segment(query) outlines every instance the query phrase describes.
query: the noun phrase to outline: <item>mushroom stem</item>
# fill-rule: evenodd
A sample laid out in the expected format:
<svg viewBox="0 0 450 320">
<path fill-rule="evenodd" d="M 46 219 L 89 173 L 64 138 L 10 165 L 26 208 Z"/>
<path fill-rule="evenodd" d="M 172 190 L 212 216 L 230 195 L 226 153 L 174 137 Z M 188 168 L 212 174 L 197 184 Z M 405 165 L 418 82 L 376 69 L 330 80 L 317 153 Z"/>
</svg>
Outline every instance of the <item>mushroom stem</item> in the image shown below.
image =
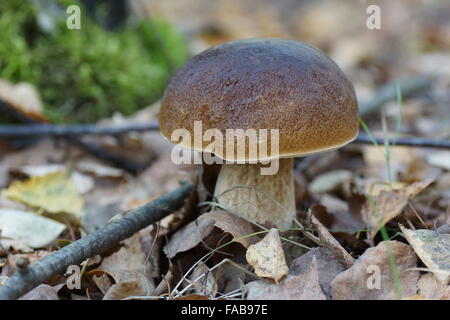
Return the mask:
<svg viewBox="0 0 450 320">
<path fill-rule="evenodd" d="M 269 224 L 281 228 L 287 228 L 291 226 L 296 213 L 293 174 L 293 158 L 278 159 L 279 163 L 278 173 L 271 175 L 261 175 L 262 164 L 224 164 L 219 174 L 214 194 L 216 199 L 221 206 L 230 211 L 242 217 L 260 224 Z"/>
</svg>

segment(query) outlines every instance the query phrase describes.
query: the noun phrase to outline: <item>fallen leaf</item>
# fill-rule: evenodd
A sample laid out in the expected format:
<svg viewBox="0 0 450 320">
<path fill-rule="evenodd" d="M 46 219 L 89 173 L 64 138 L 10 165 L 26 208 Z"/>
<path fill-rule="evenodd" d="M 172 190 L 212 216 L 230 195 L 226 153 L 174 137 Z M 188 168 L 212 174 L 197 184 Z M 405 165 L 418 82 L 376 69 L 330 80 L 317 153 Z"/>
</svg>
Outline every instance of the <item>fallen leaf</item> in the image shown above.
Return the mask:
<svg viewBox="0 0 450 320">
<path fill-rule="evenodd" d="M 354 209 L 355 204 L 359 206 L 361 196 L 353 195 L 346 201 L 340 199 L 327 194 L 320 197 L 320 204 L 325 207 L 326 207 L 327 211 L 331 216 L 332 223 L 329 229 L 333 232 L 343 232 L 354 233 L 360 230 L 365 228 L 365 224 L 362 220 L 360 213 L 360 207 Z"/>
<path fill-rule="evenodd" d="M 401 230 L 408 242 L 422 261 L 436 277 L 436 278 L 445 283 L 448 283 L 450 279 L 450 234 L 446 233 L 441 233 L 431 230 L 409 230 L 400 225 Z"/>
<path fill-rule="evenodd" d="M 25 181 L 16 181 L 12 183 L 10 187 L 2 192 L 2 195 L 16 201 L 21 202 L 33 208 L 40 209 L 50 214 L 68 213 L 74 219 L 79 220 L 83 214 L 84 200 L 80 195 L 73 181 L 63 172 L 55 172 L 42 176 L 33 177 Z"/>
<path fill-rule="evenodd" d="M 121 178 L 125 177 L 125 173 L 123 170 L 105 165 L 101 163 L 91 160 L 81 160 L 77 162 L 77 169 L 82 172 L 89 174 L 92 174 L 98 177 Z"/>
<path fill-rule="evenodd" d="M 433 273 L 428 273 L 421 276 L 418 283 L 419 295 L 427 299 L 439 299 L 450 300 L 450 285 L 447 284 L 437 279 Z"/>
<path fill-rule="evenodd" d="M 147 296 L 152 294 L 154 289 L 153 285 L 143 273 L 134 271 L 126 271 L 124 272 L 116 273 L 116 284 L 112 285 L 108 290 L 104 296 L 102 300 L 117 300 L 132 296 Z"/>
<path fill-rule="evenodd" d="M 257 236 L 245 237 L 251 234 L 256 233 L 251 223 L 229 212 L 222 210 L 215 210 L 204 214 L 205 217 L 210 217 L 214 219 L 214 225 L 224 231 L 231 234 L 234 240 L 240 243 L 247 248 L 251 245 L 259 241 L 261 239 Z"/>
<path fill-rule="evenodd" d="M 206 263 L 200 262 L 194 269 L 192 273 L 189 278 L 190 281 L 187 281 L 193 286 L 195 294 L 208 296 L 213 297 L 216 295 L 218 286 L 214 275 L 205 264 Z"/>
<path fill-rule="evenodd" d="M 301 256 L 293 260 L 290 266 L 289 275 L 298 275 L 307 272 L 314 258 L 317 263 L 317 270 L 320 287 L 329 300 L 331 297 L 331 282 L 338 274 L 345 270 L 344 264 L 338 260 L 337 260 L 335 255 L 330 249 L 322 247 L 316 247 Z"/>
<path fill-rule="evenodd" d="M 277 282 L 287 275 L 289 271 L 286 262 L 278 230 L 276 229 L 271 229 L 261 241 L 248 247 L 246 255 L 247 262 L 254 267 L 256 274 L 261 277 L 265 277 L 273 279 Z"/>
<path fill-rule="evenodd" d="M 41 284 L 35 288 L 30 291 L 19 299 L 20 300 L 59 300 L 56 290 L 52 287 L 46 284 Z"/>
<path fill-rule="evenodd" d="M 71 300 L 92 300 L 87 297 L 79 295 L 72 293 L 71 294 Z"/>
<path fill-rule="evenodd" d="M 62 163 L 63 161 L 67 161 L 67 153 L 76 154 L 80 152 L 76 147 L 69 146 L 66 148 L 62 148 L 51 139 L 44 139 L 34 143 L 34 144 L 26 149 L 10 153 L 1 160 L 0 165 L 0 187 L 5 187 L 9 184 L 4 184 L 5 182 L 9 183 L 9 174 L 17 168 L 28 165 L 30 166 L 41 165 L 44 163 Z M 0 159 L 4 156 L 0 155 Z"/>
<path fill-rule="evenodd" d="M 0 228 L 2 237 L 8 237 L 12 239 L 21 241 L 28 246 L 35 248 L 39 248 L 44 247 L 56 239 L 66 227 L 64 224 L 58 222 L 48 218 L 39 216 L 28 212 L 6 209 L 0 209 Z"/>
<path fill-rule="evenodd" d="M 418 178 L 425 178 L 422 173 L 415 170 L 415 167 L 420 166 L 422 172 L 429 171 L 426 164 L 423 160 L 423 156 L 420 150 L 413 148 L 403 147 L 399 146 L 391 147 L 391 152 L 389 164 L 389 168 L 388 168 L 386 158 L 383 152 L 378 149 L 380 148 L 372 145 L 363 147 L 363 155 L 366 165 L 367 176 L 385 181 L 389 179 L 388 169 L 390 170 L 390 175 L 394 181 L 400 180 L 404 177 L 410 179 L 407 175 L 409 174 L 418 175 Z"/>
<path fill-rule="evenodd" d="M 3 251 L 3 249 L 10 250 L 12 249 L 16 252 L 27 253 L 31 253 L 35 250 L 21 241 L 17 240 L 11 239 L 2 238 L 1 241 L 0 254 L 6 255 L 7 253 Z"/>
<path fill-rule="evenodd" d="M 319 237 L 321 241 L 324 246 L 332 251 L 335 255 L 346 267 L 350 267 L 353 265 L 354 261 L 353 257 L 349 254 L 331 234 L 314 215 L 310 214 L 311 218 L 311 224 L 313 228 L 317 230 Z"/>
<path fill-rule="evenodd" d="M 247 296 L 247 300 L 326 300 L 326 296 L 323 292 L 319 283 L 319 279 L 316 258 L 313 256 L 310 266 L 306 272 L 298 275 L 289 275 L 279 283 L 279 285 L 271 283 L 261 280 L 248 283 L 245 287 L 248 291 Z"/>
<path fill-rule="evenodd" d="M 59 164 L 48 164 L 46 165 L 27 165 L 15 168 L 11 168 L 10 172 L 14 174 L 19 174 L 24 175 L 28 178 L 40 176 L 44 176 L 48 174 L 57 172 L 64 173 L 67 169 L 65 165 Z M 80 194 L 84 194 L 90 191 L 94 186 L 94 180 L 89 176 L 82 174 L 77 171 L 72 171 L 70 175 L 71 180 L 73 181 L 77 189 Z"/>
<path fill-rule="evenodd" d="M 261 239 L 257 235 L 246 237 L 256 231 L 252 227 L 251 223 L 229 212 L 221 210 L 214 210 L 201 215 L 198 219 L 190 223 L 176 232 L 172 237 L 164 248 L 164 251 L 168 258 L 173 258 L 177 253 L 186 251 L 196 246 L 208 235 L 213 231 L 214 227 L 216 227 L 232 235 L 234 240 L 246 247 L 248 247 Z"/>
<path fill-rule="evenodd" d="M 443 169 L 450 170 L 450 151 L 435 151 L 427 154 L 426 159 L 429 164 L 433 166 L 443 168 Z"/>
<path fill-rule="evenodd" d="M 384 190 L 377 188 L 371 193 L 366 195 L 367 199 L 366 203 L 363 205 L 362 212 L 363 219 L 370 231 L 367 236 L 371 239 L 373 239 L 379 230 L 389 221 L 399 215 L 410 200 L 428 186 L 434 180 L 428 179 L 424 181 L 418 182 L 396 189 Z"/>
<path fill-rule="evenodd" d="M 318 194 L 330 192 L 334 190 L 344 183 L 348 181 L 352 178 L 352 172 L 347 170 L 332 170 L 334 171 L 329 171 L 325 173 L 315 177 L 311 182 L 308 187 L 308 189 L 310 192 Z"/>
<path fill-rule="evenodd" d="M 390 253 L 395 258 L 396 268 L 398 276 L 398 283 L 402 297 L 414 296 L 417 292 L 417 283 L 420 273 L 415 270 L 407 270 L 416 267 L 417 262 L 417 258 L 411 247 L 398 241 L 382 241 L 375 247 L 367 249 L 355 262 L 352 267 L 344 271 L 335 277 L 331 284 L 332 299 L 337 300 L 389 300 L 397 298 L 394 281 L 389 258 Z"/>
<path fill-rule="evenodd" d="M 234 292 L 242 288 L 245 280 L 248 275 L 244 270 L 247 270 L 251 267 L 247 264 L 239 264 L 240 268 L 239 268 L 232 264 L 228 263 L 224 263 L 217 269 L 216 278 L 218 282 L 219 292 L 225 295 L 231 292 Z"/>
<path fill-rule="evenodd" d="M 146 255 L 143 253 L 138 232 L 131 237 L 123 241 L 123 245 L 120 249 L 109 256 L 104 258 L 98 269 L 106 272 L 113 277 L 116 282 L 120 282 L 123 272 L 138 272 L 146 275 L 151 270 L 147 270 Z"/>
<path fill-rule="evenodd" d="M 186 251 L 193 248 L 199 244 L 214 228 L 214 219 L 210 217 L 206 217 L 200 216 L 198 219 L 190 223 L 182 228 L 173 235 L 163 250 L 169 259 L 173 258 L 177 253 Z"/>
<path fill-rule="evenodd" d="M 109 287 L 103 298 L 105 300 L 116 300 L 131 296 L 140 296 L 151 295 L 155 289 L 154 285 L 149 276 L 151 272 L 148 267 L 149 266 L 146 262 L 146 257 L 142 249 L 138 232 L 131 237 L 123 241 L 123 246 L 116 252 L 109 256 L 104 258 L 98 269 L 102 270 L 108 274 L 114 279 L 115 283 Z M 107 284 L 102 281 L 101 286 L 106 285 L 103 289 L 107 288 Z"/>
<path fill-rule="evenodd" d="M 93 274 L 93 278 L 92 278 L 94 282 L 103 295 L 105 295 L 107 291 L 111 288 L 112 284 L 111 280 L 110 279 L 107 274 L 108 273 L 103 272 L 100 276 L 94 275 Z"/>
<path fill-rule="evenodd" d="M 38 92 L 33 85 L 26 83 L 19 83 L 15 85 L 3 80 L 0 80 L 0 99 L 6 102 L 12 108 L 16 111 L 36 120 L 42 121 L 46 121 L 46 119 L 43 115 L 43 106 Z"/>
</svg>

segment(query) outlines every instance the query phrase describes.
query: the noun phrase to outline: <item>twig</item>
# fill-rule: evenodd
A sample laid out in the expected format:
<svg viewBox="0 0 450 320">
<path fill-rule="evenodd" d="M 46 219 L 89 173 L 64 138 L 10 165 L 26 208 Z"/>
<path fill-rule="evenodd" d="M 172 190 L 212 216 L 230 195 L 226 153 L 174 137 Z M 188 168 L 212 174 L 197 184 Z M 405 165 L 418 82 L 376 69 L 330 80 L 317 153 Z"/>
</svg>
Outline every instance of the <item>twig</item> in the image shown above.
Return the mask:
<svg viewBox="0 0 450 320">
<path fill-rule="evenodd" d="M 183 183 L 179 188 L 147 204 L 132 211 L 119 220 L 110 223 L 93 233 L 70 244 L 50 255 L 27 267 L 27 272 L 23 273 L 17 272 L 2 286 L 0 286 L 0 300 L 8 300 L 17 299 L 38 285 L 50 279 L 57 274 L 63 274 L 69 265 L 77 265 L 88 258 L 101 253 L 113 247 L 123 240 L 149 225 L 158 221 L 174 211 L 182 207 L 185 200 L 193 190 L 193 186 L 187 183 Z"/>
<path fill-rule="evenodd" d="M 92 143 L 85 142 L 73 134 L 66 134 L 64 137 L 71 143 L 83 149 L 87 152 L 96 157 L 113 164 L 132 173 L 136 173 L 143 170 L 146 166 L 123 157 L 111 153 L 102 147 Z M 12 127 L 30 128 L 42 126 L 51 126 L 55 127 L 54 125 L 44 124 L 23 114 L 18 112 L 12 108 L 8 107 L 8 104 L 0 99 L 0 111 L 2 110 L 14 117 L 19 121 L 27 123 L 29 125 L 15 126 Z M 36 138 L 39 134 L 30 134 L 26 135 Z"/>
<path fill-rule="evenodd" d="M 0 125 L 0 137 L 15 137 L 38 136 L 44 136 L 63 137 L 79 135 L 120 135 L 132 132 L 159 131 L 159 126 L 156 124 L 135 124 L 123 126 L 100 126 L 93 124 L 62 125 L 44 124 L 35 124 L 33 125 Z"/>
<path fill-rule="evenodd" d="M 139 124 L 115 127 L 113 126 L 105 127 L 93 125 L 62 125 L 40 124 L 31 124 L 29 125 L 0 125 L 0 137 L 46 136 L 67 137 L 71 138 L 72 142 L 100 158 L 105 159 L 120 167 L 125 168 L 130 171 L 139 171 L 143 169 L 143 165 L 135 163 L 130 163 L 126 159 L 113 155 L 96 145 L 89 144 L 73 137 L 76 135 L 116 135 L 125 134 L 131 132 L 138 132 L 155 131 L 159 130 L 158 124 Z M 431 139 L 415 137 L 396 138 L 396 145 L 405 146 L 440 148 L 450 148 L 450 141 L 440 139 Z M 372 141 L 366 134 L 360 133 L 353 142 L 358 143 L 371 144 Z M 375 137 L 377 143 L 383 144 L 384 140 L 380 137 Z"/>
<path fill-rule="evenodd" d="M 105 149 L 98 145 L 92 143 L 88 143 L 76 137 L 69 137 L 68 140 L 71 144 L 75 145 L 81 148 L 92 155 L 98 158 L 108 162 L 120 168 L 127 170 L 127 171 L 135 174 L 145 169 L 146 165 L 136 162 L 109 152 Z"/>
<path fill-rule="evenodd" d="M 446 149 L 450 148 L 450 141 L 448 140 L 430 139 L 418 137 L 401 137 L 397 138 L 393 138 L 396 146 L 412 146 L 417 147 L 438 148 Z M 356 143 L 372 144 L 373 140 L 367 135 L 361 132 L 353 142 Z M 384 139 L 381 137 L 372 137 L 378 144 L 384 144 Z"/>
</svg>

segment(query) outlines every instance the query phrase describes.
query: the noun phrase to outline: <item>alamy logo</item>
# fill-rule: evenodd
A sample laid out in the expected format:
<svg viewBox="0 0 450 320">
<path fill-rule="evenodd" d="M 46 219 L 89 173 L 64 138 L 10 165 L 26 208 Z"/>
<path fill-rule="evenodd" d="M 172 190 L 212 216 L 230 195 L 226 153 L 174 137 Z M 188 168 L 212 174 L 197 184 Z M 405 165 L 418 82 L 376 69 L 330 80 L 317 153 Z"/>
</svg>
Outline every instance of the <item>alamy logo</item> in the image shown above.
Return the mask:
<svg viewBox="0 0 450 320">
<path fill-rule="evenodd" d="M 68 275 L 68 277 L 66 281 L 67 288 L 70 290 L 77 289 L 81 289 L 81 271 L 79 266 L 75 265 L 70 265 L 66 271 L 66 275 Z"/>
<path fill-rule="evenodd" d="M 367 279 L 367 288 L 370 289 L 381 289 L 381 271 L 378 265 L 369 265 L 366 270 L 369 275 L 370 273 L 370 275 Z"/>
<path fill-rule="evenodd" d="M 81 10 L 79 6 L 75 5 L 70 5 L 66 10 L 66 14 L 70 15 L 66 18 L 66 25 L 69 30 L 80 30 L 81 28 Z"/>
<path fill-rule="evenodd" d="M 379 6 L 377 5 L 369 5 L 367 8 L 366 13 L 370 16 L 368 16 L 366 21 L 366 25 L 369 30 L 380 29 L 381 29 L 381 10 Z"/>
</svg>

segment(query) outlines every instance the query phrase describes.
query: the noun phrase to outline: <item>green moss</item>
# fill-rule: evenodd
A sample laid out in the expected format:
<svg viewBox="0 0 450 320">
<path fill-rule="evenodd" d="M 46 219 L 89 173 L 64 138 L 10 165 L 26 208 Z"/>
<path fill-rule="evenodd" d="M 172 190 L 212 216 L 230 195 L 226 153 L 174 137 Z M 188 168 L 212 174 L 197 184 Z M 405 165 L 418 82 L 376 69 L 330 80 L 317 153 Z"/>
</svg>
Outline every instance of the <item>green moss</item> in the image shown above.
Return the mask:
<svg viewBox="0 0 450 320">
<path fill-rule="evenodd" d="M 129 115 L 159 98 L 168 79 L 171 70 L 182 65 L 187 57 L 187 51 L 184 43 L 178 34 L 164 21 L 142 21 L 114 32 L 107 31 L 89 19 L 82 11 L 81 30 L 69 30 L 66 26 L 66 14 L 56 20 L 54 29 L 50 34 L 40 30 L 37 21 L 37 9 L 31 1 L 0 1 L 0 78 L 15 82 L 24 81 L 34 83 L 42 95 L 47 115 L 55 122 L 91 122 L 109 116 L 116 111 Z M 79 4 L 75 1 L 64 1 L 64 4 Z"/>
</svg>

